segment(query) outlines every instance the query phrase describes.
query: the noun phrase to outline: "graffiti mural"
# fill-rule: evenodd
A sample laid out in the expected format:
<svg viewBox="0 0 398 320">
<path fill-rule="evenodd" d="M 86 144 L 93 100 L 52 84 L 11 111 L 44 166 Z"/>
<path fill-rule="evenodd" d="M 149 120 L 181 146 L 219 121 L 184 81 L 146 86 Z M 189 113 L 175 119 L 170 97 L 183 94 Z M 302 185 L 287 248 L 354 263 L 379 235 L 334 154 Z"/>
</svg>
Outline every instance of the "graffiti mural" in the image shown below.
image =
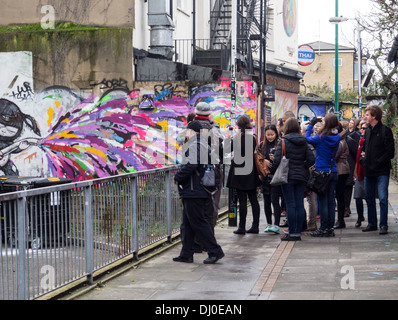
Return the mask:
<svg viewBox="0 0 398 320">
<path fill-rule="evenodd" d="M 20 100 L 10 94 L 0 101 L 0 161 L 0 175 L 21 175 L 70 178 L 75 181 L 80 181 L 151 169 L 177 163 L 181 145 L 176 139 L 177 135 L 186 125 L 186 116 L 195 110 L 195 105 L 202 101 L 208 102 L 211 106 L 215 120 L 224 132 L 230 124 L 230 114 L 231 102 L 229 90 L 230 81 L 188 88 L 184 83 L 153 83 L 151 88 L 141 88 L 130 91 L 123 80 L 104 80 L 93 83 L 92 86 L 102 86 L 107 92 L 100 97 L 93 95 L 85 96 L 66 87 L 53 86 L 38 93 L 30 93 L 29 100 Z M 237 82 L 238 93 L 237 116 L 245 114 L 255 121 L 257 93 L 253 82 Z"/>
<path fill-rule="evenodd" d="M 269 102 L 268 104 L 270 105 L 271 109 L 271 114 L 272 118 L 271 123 L 277 123 L 277 119 L 282 117 L 283 114 L 287 111 L 291 111 L 295 114 L 297 114 L 298 101 L 298 97 L 297 94 L 290 93 L 278 90 L 276 90 L 276 98 L 275 102 Z"/>
</svg>

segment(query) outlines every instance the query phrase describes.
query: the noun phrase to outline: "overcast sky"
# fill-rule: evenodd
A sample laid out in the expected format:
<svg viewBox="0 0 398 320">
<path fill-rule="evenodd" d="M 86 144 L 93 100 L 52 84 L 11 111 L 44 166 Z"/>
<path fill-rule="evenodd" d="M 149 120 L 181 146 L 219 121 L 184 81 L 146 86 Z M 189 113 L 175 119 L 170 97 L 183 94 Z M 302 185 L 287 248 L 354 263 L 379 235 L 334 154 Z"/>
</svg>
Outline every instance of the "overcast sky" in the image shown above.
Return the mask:
<svg viewBox="0 0 398 320">
<path fill-rule="evenodd" d="M 329 22 L 330 17 L 334 17 L 336 13 L 336 0 L 298 0 L 298 41 L 299 45 L 317 41 L 328 42 L 334 44 L 335 42 L 335 26 Z M 364 16 L 371 11 L 374 4 L 369 0 L 339 0 L 339 15 L 348 18 L 355 18 L 359 15 Z M 354 37 L 355 21 L 347 21 L 339 24 L 339 43 L 342 45 L 350 45 L 350 43 L 354 43 Z"/>
</svg>

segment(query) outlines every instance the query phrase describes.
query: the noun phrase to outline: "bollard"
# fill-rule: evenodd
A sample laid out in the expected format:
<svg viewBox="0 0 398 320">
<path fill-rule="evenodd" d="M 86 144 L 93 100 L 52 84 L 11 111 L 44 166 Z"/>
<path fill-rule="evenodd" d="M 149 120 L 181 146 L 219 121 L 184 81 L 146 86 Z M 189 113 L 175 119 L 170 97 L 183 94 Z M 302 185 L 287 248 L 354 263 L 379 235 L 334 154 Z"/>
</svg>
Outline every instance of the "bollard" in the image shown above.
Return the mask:
<svg viewBox="0 0 398 320">
<path fill-rule="evenodd" d="M 228 223 L 229 227 L 236 227 L 237 225 L 237 194 L 236 189 L 232 188 L 229 188 L 228 201 Z"/>
</svg>

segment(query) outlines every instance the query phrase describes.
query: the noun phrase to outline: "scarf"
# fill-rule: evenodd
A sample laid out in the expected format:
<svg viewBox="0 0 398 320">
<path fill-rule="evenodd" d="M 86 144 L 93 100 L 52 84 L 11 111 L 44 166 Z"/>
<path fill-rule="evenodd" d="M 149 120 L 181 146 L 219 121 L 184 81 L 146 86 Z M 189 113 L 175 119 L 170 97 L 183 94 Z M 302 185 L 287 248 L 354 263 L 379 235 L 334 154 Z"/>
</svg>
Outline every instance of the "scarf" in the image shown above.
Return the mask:
<svg viewBox="0 0 398 320">
<path fill-rule="evenodd" d="M 359 146 L 357 153 L 356 161 L 357 165 L 357 169 L 356 173 L 357 175 L 357 179 L 358 181 L 362 181 L 364 178 L 364 172 L 362 164 L 360 164 L 360 159 L 363 145 L 364 137 L 363 137 L 360 139 Z"/>
</svg>

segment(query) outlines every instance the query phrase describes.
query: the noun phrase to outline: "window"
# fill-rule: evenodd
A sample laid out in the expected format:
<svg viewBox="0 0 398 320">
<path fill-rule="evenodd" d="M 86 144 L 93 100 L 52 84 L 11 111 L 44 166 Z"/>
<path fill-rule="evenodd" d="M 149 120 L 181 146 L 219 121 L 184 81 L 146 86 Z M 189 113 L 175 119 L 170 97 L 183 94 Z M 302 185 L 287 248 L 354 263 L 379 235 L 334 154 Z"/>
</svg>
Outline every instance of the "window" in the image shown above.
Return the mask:
<svg viewBox="0 0 398 320">
<path fill-rule="evenodd" d="M 338 66 L 341 67 L 342 67 L 342 58 L 339 58 L 338 61 Z M 333 59 L 333 65 L 335 68 L 335 59 Z"/>
<path fill-rule="evenodd" d="M 344 85 L 340 84 L 339 83 L 338 88 L 339 93 L 343 90 L 343 86 Z M 335 88 L 333 85 L 333 92 L 335 92 Z"/>
<path fill-rule="evenodd" d="M 188 5 L 186 0 L 178 0 L 177 3 L 177 9 L 181 12 L 188 16 L 190 16 L 189 9 L 190 11 L 189 5 Z"/>
<path fill-rule="evenodd" d="M 358 62 L 354 62 L 354 80 L 357 81 L 359 77 L 358 78 L 359 69 L 358 71 L 359 65 L 359 63 Z"/>
</svg>

